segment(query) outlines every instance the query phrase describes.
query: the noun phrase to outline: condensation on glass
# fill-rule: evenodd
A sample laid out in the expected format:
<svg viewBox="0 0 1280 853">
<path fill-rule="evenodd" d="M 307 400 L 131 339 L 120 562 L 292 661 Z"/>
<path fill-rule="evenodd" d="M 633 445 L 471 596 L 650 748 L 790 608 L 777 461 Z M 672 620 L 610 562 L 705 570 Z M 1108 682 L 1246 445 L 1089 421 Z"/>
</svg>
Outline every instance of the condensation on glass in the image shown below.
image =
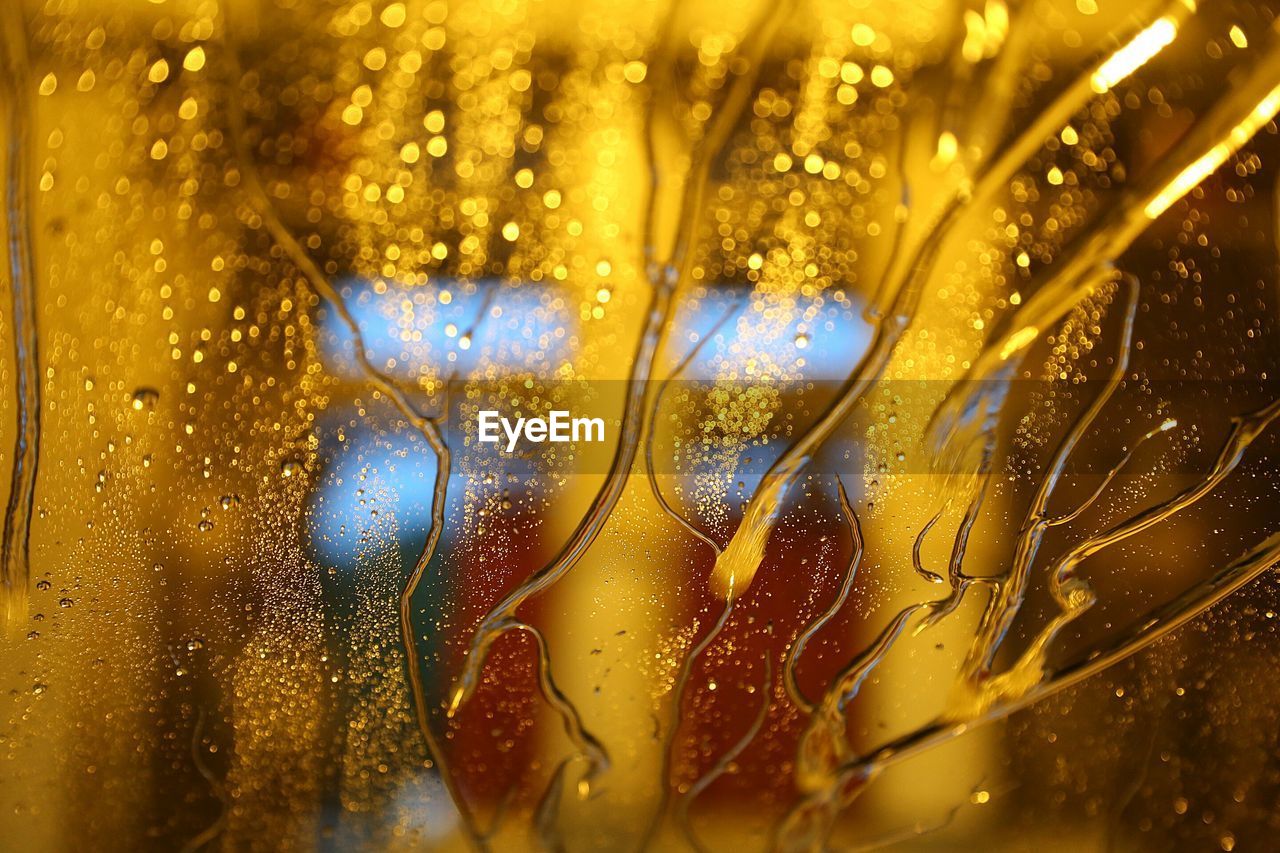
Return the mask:
<svg viewBox="0 0 1280 853">
<path fill-rule="evenodd" d="M 540 0 L 11 0 L 0 7 L 4 257 L 0 323 L 0 848 L 18 850 L 472 850 L 1265 849 L 1280 821 L 1277 446 L 1280 10 L 1268 2 L 1053 0 L 789 0 L 652 3 Z M 511 453 L 476 439 L 482 409 L 533 417 L 561 409 L 605 418 L 608 441 Z"/>
</svg>

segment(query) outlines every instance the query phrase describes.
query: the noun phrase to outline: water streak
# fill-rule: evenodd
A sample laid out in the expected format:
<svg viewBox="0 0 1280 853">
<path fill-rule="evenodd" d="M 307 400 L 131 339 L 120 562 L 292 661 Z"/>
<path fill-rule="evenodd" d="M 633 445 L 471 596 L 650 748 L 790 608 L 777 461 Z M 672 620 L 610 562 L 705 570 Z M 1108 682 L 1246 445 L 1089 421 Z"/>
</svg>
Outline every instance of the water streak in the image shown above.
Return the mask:
<svg viewBox="0 0 1280 853">
<path fill-rule="evenodd" d="M 573 567 L 600 534 L 625 487 L 638 450 L 644 441 L 646 402 L 654 392 L 649 381 L 662 337 L 668 329 L 674 293 L 688 275 L 693 255 L 687 251 L 704 200 L 710 167 L 726 144 L 748 102 L 762 58 L 789 4 L 771 4 L 745 41 L 748 46 L 744 69 L 730 85 L 730 90 L 691 160 L 691 173 L 682 184 L 659 179 L 651 194 L 646 221 L 646 255 L 657 245 L 671 245 L 670 254 L 659 262 L 645 264 L 654 274 L 643 329 L 635 351 L 617 446 L 604 482 L 589 509 L 554 560 L 521 583 L 490 610 L 476 630 L 464 668 L 457 681 L 449 711 L 453 715 L 474 692 L 490 648 L 499 637 L 517 624 L 516 613 L 525 602 L 550 588 Z M 673 191 L 681 196 L 674 238 L 656 233 L 659 211 L 665 207 Z M 651 172 L 660 174 L 652 134 L 654 124 L 652 112 L 648 118 Z M 654 63 L 672 73 L 669 62 Z M 673 17 L 680 8 L 676 3 L 670 13 Z"/>
<path fill-rule="evenodd" d="M 896 253 L 892 258 L 875 296 L 868 307 L 867 316 L 874 325 L 872 341 L 827 409 L 774 463 L 761 479 L 737 530 L 717 562 L 711 586 L 723 596 L 728 576 L 736 575 L 738 595 L 749 586 L 762 560 L 765 546 L 777 522 L 790 489 L 813 454 L 831 437 L 885 370 L 899 340 L 911 322 L 923 288 L 943 243 L 964 212 L 995 197 L 1033 154 L 1096 94 L 1092 81 L 1098 70 L 1110 60 L 1114 53 L 1084 72 L 989 162 L 975 168 L 977 179 L 964 181 L 911 253 Z M 1192 12 L 1187 3 L 1177 0 L 1164 17 L 1178 23 Z"/>
<path fill-rule="evenodd" d="M 814 705 L 804 694 L 798 683 L 796 669 L 807 645 L 844 607 L 850 595 L 864 548 L 862 532 L 858 517 L 851 505 L 842 479 L 837 477 L 838 494 L 841 508 L 850 532 L 851 540 L 851 554 L 842 576 L 839 590 L 827 608 L 807 625 L 787 651 L 783 667 L 783 683 L 789 697 L 796 706 L 807 713 L 813 713 Z"/>
<path fill-rule="evenodd" d="M 370 359 L 359 325 L 336 289 L 279 216 L 258 174 L 256 160 L 247 145 L 247 126 L 240 89 L 243 76 L 237 51 L 230 38 L 230 21 L 223 21 L 227 34 L 224 44 L 229 78 L 227 105 L 228 117 L 246 200 L 292 263 L 298 268 L 315 291 L 338 316 L 351 338 L 354 358 L 369 385 L 378 393 L 387 398 L 412 427 L 420 433 L 436 457 L 436 474 L 431 507 L 431 526 L 412 571 L 401 593 L 399 603 L 402 640 L 406 651 L 406 664 L 418 726 L 443 783 L 460 815 L 470 843 L 479 850 L 487 847 L 469 808 L 457 787 L 442 748 L 431 727 L 412 620 L 412 599 L 437 548 L 443 529 L 451 459 L 437 419 L 420 414 L 393 378 L 377 368 Z"/>
<path fill-rule="evenodd" d="M 41 395 L 39 379 L 39 345 L 35 305 L 36 292 L 30 192 L 31 111 L 25 25 L 21 4 L 11 2 L 4 5 L 4 83 L 9 138 L 6 175 L 6 237 L 9 261 L 12 331 L 14 339 L 14 399 L 16 420 L 9 493 L 5 510 L 3 540 L 0 544 L 0 613 L 0 624 L 16 627 L 26 614 L 27 586 L 30 576 L 30 527 L 39 458 Z"/>
<path fill-rule="evenodd" d="M 712 326 L 682 358 L 663 381 L 652 402 L 648 418 L 650 426 L 644 438 L 645 452 L 645 467 L 651 491 L 660 508 L 664 513 L 698 540 L 707 545 L 717 557 L 722 550 L 712 537 L 700 529 L 687 518 L 675 510 L 662 492 L 653 461 L 653 443 L 657 419 L 662 402 L 671 383 L 676 380 L 696 357 L 708 340 L 714 337 L 726 321 L 740 309 L 738 305 L 731 303 Z"/>
<path fill-rule="evenodd" d="M 701 851 L 706 849 L 697 836 L 691 823 L 690 810 L 696 799 L 717 780 L 726 773 L 737 758 L 743 754 L 763 728 L 768 716 L 772 700 L 771 692 L 772 666 L 767 653 L 762 659 L 763 675 L 758 689 L 761 695 L 761 701 L 754 717 L 744 734 L 719 757 L 710 769 L 694 782 L 679 799 L 676 809 L 676 820 L 686 838 L 695 849 Z"/>
</svg>

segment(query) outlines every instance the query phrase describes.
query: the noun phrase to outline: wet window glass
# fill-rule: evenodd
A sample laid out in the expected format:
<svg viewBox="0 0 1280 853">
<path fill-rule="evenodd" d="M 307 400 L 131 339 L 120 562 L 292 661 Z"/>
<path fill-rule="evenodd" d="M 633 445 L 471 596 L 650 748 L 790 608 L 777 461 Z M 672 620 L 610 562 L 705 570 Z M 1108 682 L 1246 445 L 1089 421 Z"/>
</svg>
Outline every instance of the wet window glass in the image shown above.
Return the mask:
<svg viewBox="0 0 1280 853">
<path fill-rule="evenodd" d="M 1280 9 L 1265 0 L 638 0 L 5 0 L 0 3 L 0 211 L 0 850 L 75 850 L 1199 850 L 1268 849 L 1280 819 L 1280 594 L 1273 569 L 1280 559 L 1280 252 Z"/>
</svg>

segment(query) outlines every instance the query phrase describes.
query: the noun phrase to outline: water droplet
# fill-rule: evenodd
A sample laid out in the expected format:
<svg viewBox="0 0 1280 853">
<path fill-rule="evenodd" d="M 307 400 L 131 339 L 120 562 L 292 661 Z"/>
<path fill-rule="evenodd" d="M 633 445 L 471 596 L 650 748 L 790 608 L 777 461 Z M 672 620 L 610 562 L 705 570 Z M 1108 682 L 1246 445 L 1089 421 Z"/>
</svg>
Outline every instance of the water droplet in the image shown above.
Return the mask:
<svg viewBox="0 0 1280 853">
<path fill-rule="evenodd" d="M 158 391 L 149 387 L 140 387 L 133 392 L 131 403 L 132 407 L 135 411 L 150 410 L 154 409 L 158 401 L 160 395 Z"/>
</svg>

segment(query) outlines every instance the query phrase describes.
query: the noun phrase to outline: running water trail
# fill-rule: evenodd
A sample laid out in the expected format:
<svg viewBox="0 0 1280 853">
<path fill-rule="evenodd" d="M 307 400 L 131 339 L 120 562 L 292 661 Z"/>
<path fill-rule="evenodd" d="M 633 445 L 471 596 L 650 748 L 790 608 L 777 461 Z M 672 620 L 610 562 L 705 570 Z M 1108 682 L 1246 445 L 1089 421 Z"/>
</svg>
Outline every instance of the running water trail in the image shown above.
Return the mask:
<svg viewBox="0 0 1280 853">
<path fill-rule="evenodd" d="M 1161 18 L 1077 78 L 1017 136 L 1002 147 L 990 164 L 976 167 L 977 179 L 964 181 L 909 256 L 895 253 L 866 315 L 874 325 L 872 341 L 828 408 L 774 463 L 762 478 L 729 544 L 717 560 L 711 583 L 716 593 L 725 596 L 731 575 L 738 577 L 734 586 L 740 596 L 750 585 L 762 561 L 765 546 L 778 520 L 788 493 L 815 452 L 830 438 L 884 371 L 899 340 L 912 321 L 923 288 L 942 245 L 963 213 L 995 197 L 1033 154 L 1091 99 L 1133 73 L 1170 42 L 1192 9 L 1186 1 L 1177 0 Z"/>
<path fill-rule="evenodd" d="M 663 381 L 653 399 L 648 416 L 649 427 L 644 437 L 645 469 L 652 494 L 663 513 L 701 542 L 707 545 L 717 557 L 722 550 L 710 535 L 699 528 L 690 520 L 675 510 L 664 494 L 658 481 L 656 469 L 653 462 L 653 442 L 659 410 L 670 384 L 678 378 L 696 357 L 706 343 L 715 336 L 726 321 L 740 310 L 741 306 L 734 303 L 727 307 L 720 317 L 675 366 Z"/>
<path fill-rule="evenodd" d="M 526 601 L 546 591 L 572 569 L 601 532 L 624 489 L 647 428 L 645 415 L 655 391 L 651 379 L 654 363 L 670 321 L 674 294 L 688 277 L 692 261 L 691 245 L 705 197 L 710 169 L 735 129 L 752 93 L 760 63 L 790 4 L 770 4 L 745 40 L 748 50 L 745 69 L 734 78 L 726 97 L 698 146 L 682 181 L 661 179 L 661 173 L 679 173 L 678 167 L 661 168 L 657 160 L 653 113 L 658 87 L 653 87 L 646 124 L 651 171 L 656 177 L 646 215 L 646 255 L 657 246 L 669 246 L 668 251 L 646 259 L 653 281 L 644 324 L 634 355 L 618 444 L 604 482 L 590 507 L 556 557 L 510 592 L 486 615 L 477 628 L 448 710 L 454 716 L 476 689 L 490 649 L 500 636 L 523 625 L 516 613 Z M 602 748 L 585 753 L 589 767 L 579 783 L 579 796 L 588 795 L 591 781 L 609 762 Z M 677 196 L 679 213 L 672 234 L 658 234 L 659 212 L 673 206 Z M 669 72 L 675 57 L 666 57 L 668 62 L 654 63 Z M 670 40 L 660 37 L 658 44 L 664 48 Z M 539 668 L 550 665 L 549 659 L 539 661 Z M 674 16 L 680 7 L 674 4 L 669 15 Z M 670 29 L 672 16 L 662 29 Z"/>
<path fill-rule="evenodd" d="M 698 851 L 705 850 L 692 826 L 690 811 L 695 800 L 718 779 L 729 771 L 732 764 L 746 750 L 763 728 L 770 710 L 772 697 L 771 692 L 772 666 L 767 652 L 762 658 L 763 675 L 758 690 L 762 697 L 755 715 L 744 734 L 719 757 L 710 769 L 693 783 L 679 798 L 676 808 L 676 822 L 689 843 Z"/>
<path fill-rule="evenodd" d="M 26 616 L 27 587 L 30 577 L 30 531 L 38 464 L 42 406 L 39 373 L 39 343 L 35 308 L 36 290 L 30 190 L 31 114 L 26 28 L 20 2 L 5 3 L 2 17 L 4 40 L 3 87 L 9 138 L 5 178 L 6 236 L 14 348 L 14 400 L 16 419 L 9 491 L 6 504 L 0 562 L 0 625 L 14 630 Z"/>
<path fill-rule="evenodd" d="M 1052 669 L 1047 652 L 1059 632 L 1094 603 L 1094 593 L 1073 571 L 1084 559 L 1164 521 L 1208 495 L 1239 465 L 1249 447 L 1280 415 L 1280 400 L 1236 419 L 1207 476 L 1176 495 L 1080 543 L 1053 560 L 1047 577 L 1059 610 L 1008 670 L 992 676 L 993 659 L 1019 610 L 1045 531 L 1081 515 L 1133 454 L 1132 448 L 1108 473 L 1102 486 L 1073 510 L 1050 516 L 1047 506 L 1069 457 L 1126 375 L 1138 300 L 1138 282 L 1127 276 L 1126 308 L 1110 381 L 1060 442 L 1021 528 L 1011 568 L 995 580 L 995 588 L 945 713 L 931 723 L 865 755 L 852 755 L 843 744 L 843 713 L 830 715 L 826 738 L 812 725 L 799 751 L 797 775 L 802 795 L 781 824 L 775 843 L 786 849 L 816 849 L 823 844 L 836 815 L 880 770 L 1074 683 L 1149 644 L 1239 588 L 1280 559 L 1280 533 L 1276 533 L 1207 580 L 1153 613 L 1131 633 L 1079 662 Z M 1273 50 L 1254 64 L 1226 97 L 1202 119 L 1151 176 L 1128 193 L 1076 241 L 1071 251 L 976 362 L 967 382 L 939 410 L 931 429 L 939 454 L 969 446 L 991 428 L 990 385 L 1007 376 L 1015 358 L 1084 297 L 1094 294 L 1116 260 L 1156 218 L 1216 169 L 1280 111 L 1280 52 Z M 900 622 L 926 603 L 906 608 L 860 660 L 878 659 L 900 633 Z M 1142 442 L 1176 425 L 1168 420 L 1137 440 Z M 832 688 L 843 695 L 851 674 L 847 673 Z"/>
<path fill-rule="evenodd" d="M 837 477 L 838 495 L 842 512 L 850 532 L 851 542 L 851 554 L 842 577 L 839 590 L 827 608 L 806 625 L 796 640 L 790 645 L 784 658 L 783 671 L 783 685 L 792 702 L 805 713 L 813 713 L 815 706 L 804 694 L 798 683 L 796 671 L 800 659 L 809 642 L 843 609 L 850 595 L 864 548 L 861 526 L 857 515 L 851 505 L 842 479 Z"/>
<path fill-rule="evenodd" d="M 1280 533 L 1276 533 L 1217 574 L 1151 614 L 1128 638 L 1077 663 L 1052 672 L 1047 663 L 1048 649 L 1061 630 L 1091 606 L 1095 598 L 1087 585 L 1070 574 L 1084 559 L 1164 521 L 1206 496 L 1238 466 L 1250 444 L 1280 416 L 1280 400 L 1236 419 L 1209 473 L 1200 481 L 1131 518 L 1087 539 L 1054 560 L 1048 574 L 1060 612 L 1044 627 L 1010 669 L 993 676 L 991 663 L 1019 610 L 1045 531 L 1078 516 L 1091 505 L 1143 443 L 1176 425 L 1170 419 L 1140 437 L 1105 474 L 1103 484 L 1073 510 L 1051 517 L 1047 507 L 1068 460 L 1124 379 L 1131 350 L 1138 286 L 1131 277 L 1119 348 L 1107 385 L 1078 418 L 1056 449 L 1021 528 L 1011 569 L 991 581 L 995 590 L 963 666 L 946 713 L 932 723 L 865 756 L 855 755 L 846 740 L 843 710 L 866 674 L 858 667 L 867 662 L 873 667 L 887 652 L 914 611 L 938 606 L 941 602 L 912 604 L 899 613 L 877 640 L 829 688 L 823 710 L 807 730 L 797 755 L 797 781 L 801 795 L 779 826 L 777 842 L 780 849 L 811 850 L 820 848 L 840 811 L 885 767 L 935 746 L 978 725 L 995 720 L 1082 679 L 1149 644 L 1228 595 L 1280 560 Z M 928 627 L 927 616 L 917 628 Z"/>
<path fill-rule="evenodd" d="M 370 360 L 361 329 L 339 293 L 281 219 L 263 185 L 247 141 L 247 126 L 239 87 L 243 76 L 237 50 L 230 37 L 230 22 L 224 18 L 224 49 L 229 77 L 227 109 L 236 158 L 241 170 L 246 201 L 290 260 L 301 272 L 314 290 L 338 316 L 351 338 L 354 359 L 370 387 L 390 401 L 404 419 L 423 436 L 437 460 L 431 507 L 431 525 L 413 569 L 401 593 L 399 603 L 402 640 L 406 650 L 406 666 L 414 705 L 416 722 L 443 783 L 462 821 L 469 844 L 480 850 L 488 847 L 449 767 L 443 749 L 431 728 L 412 620 L 412 599 L 438 546 L 443 529 L 451 458 L 437 420 L 420 414 L 393 378 L 376 367 Z"/>
</svg>

